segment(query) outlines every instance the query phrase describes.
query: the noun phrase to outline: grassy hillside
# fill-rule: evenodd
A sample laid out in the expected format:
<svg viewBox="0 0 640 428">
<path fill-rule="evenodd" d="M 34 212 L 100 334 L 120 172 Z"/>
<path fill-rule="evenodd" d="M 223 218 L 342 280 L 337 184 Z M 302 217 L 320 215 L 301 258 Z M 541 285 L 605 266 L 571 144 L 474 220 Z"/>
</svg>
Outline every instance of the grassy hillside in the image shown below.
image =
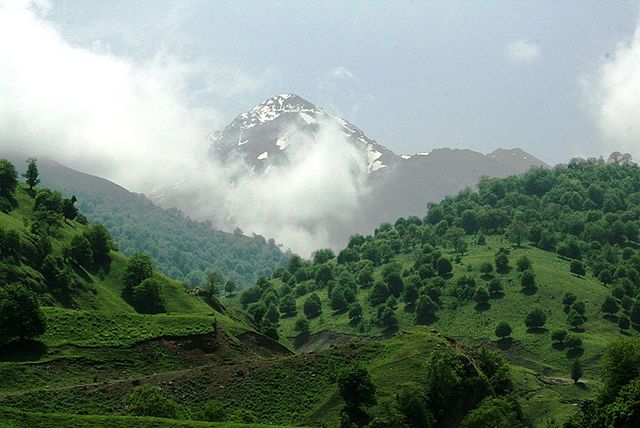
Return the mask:
<svg viewBox="0 0 640 428">
<path fill-rule="evenodd" d="M 78 199 L 77 205 L 90 221 L 104 224 L 118 243 L 120 249 L 126 256 L 142 251 L 150 254 L 160 271 L 173 278 L 197 286 L 204 282 L 205 273 L 216 269 L 226 278 L 233 279 L 239 285 L 249 285 L 261 275 L 267 275 L 287 260 L 276 244 L 260 236 L 253 237 L 214 230 L 211 225 L 191 220 L 176 209 L 166 210 L 154 204 L 143 195 L 135 194 L 105 179 L 77 171 L 59 164 L 48 158 L 39 158 L 38 163 L 43 186 L 58 190 L 68 197 L 75 195 Z M 25 155 L 10 154 L 10 158 L 15 164 L 19 171 L 23 170 Z"/>
<path fill-rule="evenodd" d="M 577 160 L 566 166 L 533 170 L 523 176 L 482 180 L 477 193 L 468 190 L 430 206 L 425 219 L 414 217 L 379 226 L 374 236 L 352 236 L 349 245 L 336 256 L 330 250 L 318 250 L 310 263 L 294 256 L 286 269 L 279 269 L 269 278 L 265 278 L 230 302 L 244 307 L 262 324 L 278 323 L 280 333 L 302 349 L 314 349 L 314 342 L 338 333 L 368 337 L 390 336 L 412 324 L 425 324 L 476 349 L 497 349 L 511 362 L 524 413 L 534 425 L 544 426 L 549 419 L 566 420 L 584 400 L 596 398 L 603 380 L 600 365 L 609 343 L 622 338 L 638 338 L 640 329 L 640 254 L 639 250 L 640 170 L 636 165 Z M 524 322 L 536 308 L 546 320 L 540 325 Z M 504 339 L 496 336 L 495 330 L 499 322 L 507 322 L 511 328 Z M 582 365 L 581 382 L 575 385 L 571 375 L 573 365 Z M 551 333 L 563 329 L 567 339 L 554 340 Z"/>
</svg>

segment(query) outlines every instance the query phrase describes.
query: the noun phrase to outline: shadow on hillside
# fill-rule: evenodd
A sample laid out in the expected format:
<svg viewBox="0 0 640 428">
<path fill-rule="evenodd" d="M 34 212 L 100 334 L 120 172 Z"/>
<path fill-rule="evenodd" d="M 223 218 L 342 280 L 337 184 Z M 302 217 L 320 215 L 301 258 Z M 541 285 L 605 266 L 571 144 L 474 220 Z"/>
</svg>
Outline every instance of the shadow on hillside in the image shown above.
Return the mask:
<svg viewBox="0 0 640 428">
<path fill-rule="evenodd" d="M 536 287 L 525 287 L 527 288 L 522 288 L 521 292 L 524 294 L 529 296 L 535 294 L 538 290 L 538 288 Z"/>
<path fill-rule="evenodd" d="M 584 382 L 578 381 L 576 384 L 577 387 L 582 390 L 588 390 L 589 388 L 588 384 L 587 384 Z"/>
<path fill-rule="evenodd" d="M 383 329 L 384 335 L 387 336 L 391 336 L 398 332 L 399 328 L 398 324 L 393 326 L 389 326 Z"/>
<path fill-rule="evenodd" d="M 36 340 L 23 340 L 21 341 L 14 341 L 0 345 L 0 361 L 10 361 L 14 362 L 21 361 L 36 361 L 46 355 L 48 350 L 47 346 L 43 342 Z"/>
<path fill-rule="evenodd" d="M 415 311 L 415 304 L 413 303 L 409 303 L 404 306 L 404 312 L 407 313 L 414 313 Z"/>
<path fill-rule="evenodd" d="M 549 330 L 543 327 L 531 327 L 533 328 L 528 328 L 527 331 L 529 333 L 537 334 L 541 334 L 548 333 Z"/>
<path fill-rule="evenodd" d="M 508 350 L 512 347 L 513 343 L 513 339 L 511 337 L 508 337 L 497 340 L 496 345 L 499 349 L 504 351 Z"/>
<path fill-rule="evenodd" d="M 572 348 L 567 350 L 566 354 L 568 358 L 574 359 L 580 357 L 584 354 L 584 349 L 580 347 L 578 348 Z"/>
<path fill-rule="evenodd" d="M 605 314 L 604 313 L 603 318 L 611 322 L 617 323 L 619 320 L 618 316 L 617 316 L 613 314 Z"/>
<path fill-rule="evenodd" d="M 552 344 L 552 348 L 556 350 L 561 351 L 565 349 L 566 348 L 566 344 L 563 342 L 555 342 L 553 343 Z"/>
<path fill-rule="evenodd" d="M 484 303 L 479 303 L 475 305 L 474 309 L 479 312 L 483 312 L 488 310 L 491 308 L 491 304 L 488 302 L 482 302 Z"/>
<path fill-rule="evenodd" d="M 497 300 L 502 299 L 505 295 L 505 293 L 501 291 L 490 295 L 491 297 L 491 299 Z"/>
</svg>

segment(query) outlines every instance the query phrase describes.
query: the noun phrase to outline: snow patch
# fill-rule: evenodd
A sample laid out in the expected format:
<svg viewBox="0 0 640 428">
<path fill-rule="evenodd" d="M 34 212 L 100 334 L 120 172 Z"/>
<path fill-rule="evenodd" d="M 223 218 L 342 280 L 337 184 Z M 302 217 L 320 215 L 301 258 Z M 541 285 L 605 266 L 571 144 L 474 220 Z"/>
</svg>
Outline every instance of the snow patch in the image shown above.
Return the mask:
<svg viewBox="0 0 640 428">
<path fill-rule="evenodd" d="M 257 158 L 259 160 L 264 160 L 268 158 L 268 152 L 264 151 L 266 152 L 261 153 Z"/>
<path fill-rule="evenodd" d="M 276 144 L 279 148 L 280 150 L 284 150 L 289 144 L 288 137 L 288 133 L 285 132 L 285 134 L 278 138 L 276 142 Z"/>
<path fill-rule="evenodd" d="M 317 124 L 317 120 L 308 114 L 303 112 L 300 112 L 299 115 L 306 123 L 310 125 L 314 125 Z"/>
<path fill-rule="evenodd" d="M 400 155 L 401 158 L 406 160 L 407 159 L 411 158 L 413 156 L 409 155 Z"/>
</svg>

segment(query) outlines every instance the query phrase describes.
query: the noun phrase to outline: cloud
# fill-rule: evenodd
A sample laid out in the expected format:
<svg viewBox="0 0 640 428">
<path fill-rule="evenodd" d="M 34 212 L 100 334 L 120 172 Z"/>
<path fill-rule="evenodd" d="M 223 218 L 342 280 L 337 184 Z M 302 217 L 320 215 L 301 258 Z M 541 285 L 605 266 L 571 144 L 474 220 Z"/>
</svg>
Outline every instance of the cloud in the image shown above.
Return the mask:
<svg viewBox="0 0 640 428">
<path fill-rule="evenodd" d="M 540 56 L 540 49 L 538 44 L 524 39 L 520 39 L 508 43 L 506 47 L 506 52 L 509 58 L 514 61 L 527 64 L 535 61 Z"/>
<path fill-rule="evenodd" d="M 366 162 L 331 124 L 321 125 L 314 142 L 299 136 L 299 145 L 289 153 L 292 167 L 275 168 L 267 177 L 245 176 L 238 181 L 233 180 L 245 166 L 238 162 L 224 163 L 210 157 L 208 136 L 213 130 L 223 129 L 222 115 L 216 108 L 201 101 L 254 90 L 269 81 L 272 72 L 268 70 L 256 77 L 247 72 L 220 65 L 215 68 L 196 61 L 187 62 L 163 50 L 143 61 L 113 54 L 106 43 L 98 42 L 85 48 L 69 44 L 45 17 L 47 3 L 0 1 L 0 90 L 0 150 L 51 157 L 74 168 L 110 179 L 134 191 L 149 194 L 164 193 L 164 206 L 177 206 L 191 216 L 231 230 L 237 225 L 247 233 L 255 232 L 307 255 L 313 249 L 331 245 L 329 231 L 355 212 L 366 175 Z"/>
<path fill-rule="evenodd" d="M 619 151 L 630 152 L 637 160 L 640 156 L 640 26 L 638 26 L 632 38 L 628 41 L 619 44 L 615 53 L 610 59 L 601 65 L 595 78 L 583 80 L 583 88 L 593 110 L 601 133 L 604 145 L 608 151 Z"/>
<path fill-rule="evenodd" d="M 329 74 L 330 77 L 342 80 L 347 80 L 358 81 L 357 77 L 350 71 L 343 66 L 339 65 L 330 71 Z"/>
</svg>

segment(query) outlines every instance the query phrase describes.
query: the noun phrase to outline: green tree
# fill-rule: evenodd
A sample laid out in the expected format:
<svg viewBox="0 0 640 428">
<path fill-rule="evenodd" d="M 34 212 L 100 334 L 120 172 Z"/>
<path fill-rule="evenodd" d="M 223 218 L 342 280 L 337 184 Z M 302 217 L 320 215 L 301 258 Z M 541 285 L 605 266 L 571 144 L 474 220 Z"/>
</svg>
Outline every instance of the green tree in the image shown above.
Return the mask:
<svg viewBox="0 0 640 428">
<path fill-rule="evenodd" d="M 332 291 L 330 295 L 330 300 L 331 308 L 336 311 L 344 311 L 347 309 L 348 303 L 345 297 L 344 290 L 340 287 L 335 287 Z"/>
<path fill-rule="evenodd" d="M 501 339 L 505 339 L 505 338 L 510 336 L 512 332 L 512 329 L 510 325 L 505 321 L 500 321 L 496 326 L 495 331 L 495 335 Z"/>
<path fill-rule="evenodd" d="M 449 242 L 455 251 L 462 255 L 467 251 L 468 245 L 467 241 L 464 239 L 465 231 L 461 228 L 454 226 L 448 229 L 445 235 L 445 239 Z"/>
<path fill-rule="evenodd" d="M 521 246 L 522 242 L 528 237 L 529 231 L 527 224 L 522 221 L 515 220 L 507 227 L 506 232 L 507 238 L 518 247 Z"/>
<path fill-rule="evenodd" d="M 220 273 L 215 270 L 213 270 L 207 273 L 206 284 L 205 282 L 204 288 L 205 292 L 210 299 L 216 298 L 221 294 L 221 289 L 225 283 L 224 279 Z"/>
<path fill-rule="evenodd" d="M 7 198 L 13 198 L 13 194 L 18 184 L 17 179 L 17 173 L 15 167 L 12 163 L 5 159 L 0 159 L 0 196 Z"/>
<path fill-rule="evenodd" d="M 388 328 L 392 328 L 397 327 L 398 323 L 397 317 L 393 308 L 387 305 L 381 307 L 382 311 L 379 317 L 379 322 L 382 327 Z"/>
<path fill-rule="evenodd" d="M 487 278 L 490 277 L 493 272 L 494 269 L 492 264 L 490 263 L 492 262 L 485 261 L 480 264 L 479 269 L 479 270 L 483 276 Z"/>
<path fill-rule="evenodd" d="M 528 270 L 532 268 L 532 263 L 530 259 L 527 256 L 523 255 L 516 260 L 516 266 L 518 270 L 518 271 L 523 272 Z"/>
<path fill-rule="evenodd" d="M 294 328 L 295 330 L 300 336 L 305 337 L 309 335 L 310 333 L 309 321 L 305 318 L 300 317 L 296 321 Z"/>
<path fill-rule="evenodd" d="M 618 324 L 620 330 L 624 332 L 630 328 L 630 321 L 628 317 L 623 315 L 619 317 Z"/>
<path fill-rule="evenodd" d="M 569 292 L 565 293 L 563 297 L 562 302 L 565 307 L 571 307 L 573 304 L 577 299 L 577 297 L 572 293 Z"/>
<path fill-rule="evenodd" d="M 142 253 L 136 253 L 128 260 L 122 275 L 122 281 L 125 287 L 125 291 L 130 291 L 136 286 L 146 279 L 150 278 L 153 274 L 155 269 L 152 261 L 149 255 Z"/>
<path fill-rule="evenodd" d="M 318 250 L 313 253 L 313 260 L 314 264 L 322 264 L 327 262 L 330 260 L 334 259 L 336 257 L 332 249 L 326 248 L 328 249 L 322 249 Z"/>
<path fill-rule="evenodd" d="M 503 274 L 508 273 L 509 269 L 509 262 L 507 254 L 503 251 L 500 251 L 496 254 L 495 259 L 495 263 L 496 271 L 501 274 Z"/>
<path fill-rule="evenodd" d="M 422 285 L 422 282 L 419 276 L 414 273 L 406 278 L 405 283 L 403 294 L 403 299 L 407 305 L 414 304 L 416 300 L 419 296 L 419 291 Z"/>
<path fill-rule="evenodd" d="M 164 304 L 164 299 L 162 295 L 162 285 L 159 280 L 152 278 L 147 278 L 132 288 L 132 303 L 137 312 L 142 313 L 153 314 L 160 313 L 165 311 Z"/>
<path fill-rule="evenodd" d="M 280 313 L 278 309 L 274 304 L 269 305 L 269 306 L 265 315 L 265 318 L 269 321 L 274 325 L 278 324 L 280 320 Z"/>
<path fill-rule="evenodd" d="M 520 279 L 521 287 L 526 290 L 536 289 L 535 273 L 532 270 L 528 269 L 523 272 Z"/>
<path fill-rule="evenodd" d="M 297 308 L 295 298 L 290 294 L 283 297 L 280 302 L 280 312 L 288 317 L 294 316 L 297 312 Z"/>
<path fill-rule="evenodd" d="M 579 359 L 575 359 L 572 364 L 571 369 L 571 378 L 574 382 L 574 384 L 577 384 L 579 380 L 583 375 L 583 370 L 582 365 Z"/>
<path fill-rule="evenodd" d="M 486 305 L 489 301 L 490 298 L 489 293 L 486 288 L 482 287 L 478 287 L 475 292 L 473 298 L 475 302 L 479 305 Z"/>
<path fill-rule="evenodd" d="M 552 332 L 551 337 L 552 341 L 556 342 L 554 343 L 562 344 L 565 340 L 568 334 L 566 330 L 562 329 L 557 329 Z"/>
<path fill-rule="evenodd" d="M 584 276 L 586 272 L 584 266 L 582 262 L 578 260 L 572 260 L 570 264 L 570 272 L 573 273 L 578 276 Z"/>
<path fill-rule="evenodd" d="M 436 303 L 428 296 L 424 295 L 426 296 L 422 296 L 417 300 L 415 314 L 415 324 L 427 324 L 435 318 L 438 307 Z"/>
<path fill-rule="evenodd" d="M 129 414 L 137 416 L 148 416 L 168 418 L 176 418 L 178 411 L 178 407 L 176 403 L 165 395 L 165 394 L 160 388 L 149 385 L 141 385 L 136 387 L 126 395 L 124 401 L 125 405 L 125 409 Z"/>
<path fill-rule="evenodd" d="M 528 329 L 533 330 L 539 329 L 543 328 L 546 322 L 546 314 L 541 310 L 543 309 L 536 308 L 529 313 L 525 318 L 525 325 Z"/>
<path fill-rule="evenodd" d="M 40 308 L 37 298 L 34 294 L 21 284 L 9 284 L 0 287 L 0 339 L 6 341 L 10 340 L 17 337 L 21 341 L 27 338 L 32 338 L 42 335 L 46 329 L 46 321 L 43 313 Z"/>
<path fill-rule="evenodd" d="M 386 277 L 387 286 L 390 294 L 396 298 L 400 297 L 404 289 L 404 282 L 402 278 L 398 272 L 394 272 Z"/>
<path fill-rule="evenodd" d="M 503 292 L 503 288 L 502 283 L 499 278 L 493 278 L 488 284 L 488 288 L 490 296 L 494 297 L 499 295 L 499 294 Z"/>
<path fill-rule="evenodd" d="M 236 290 L 238 288 L 233 280 L 234 279 L 228 279 L 225 284 L 225 292 L 226 292 L 228 296 L 232 296 Z"/>
<path fill-rule="evenodd" d="M 446 277 L 450 275 L 452 271 L 452 265 L 450 261 L 446 257 L 442 256 L 437 261 L 436 267 L 437 269 L 438 275 L 442 277 Z"/>
<path fill-rule="evenodd" d="M 364 406 L 370 406 L 376 403 L 376 388 L 372 381 L 369 373 L 366 368 L 358 366 L 351 366 L 341 371 L 337 377 L 337 381 L 340 394 L 346 405 L 347 409 L 356 409 L 360 410 Z"/>
<path fill-rule="evenodd" d="M 321 301 L 319 297 L 316 293 L 312 293 L 303 303 L 303 311 L 307 317 L 312 318 L 318 316 L 322 311 Z"/>
<path fill-rule="evenodd" d="M 567 317 L 567 323 L 575 329 L 576 329 L 582 326 L 586 321 L 585 316 L 576 311 L 572 309 L 568 314 Z"/>
<path fill-rule="evenodd" d="M 380 281 L 376 281 L 373 286 L 370 293 L 369 299 L 372 306 L 378 306 L 386 301 L 390 294 L 388 288 L 386 284 Z"/>
<path fill-rule="evenodd" d="M 355 323 L 359 323 L 361 320 L 363 315 L 363 311 L 362 306 L 357 302 L 353 302 L 349 307 L 348 316 L 350 320 L 350 322 Z"/>
<path fill-rule="evenodd" d="M 619 304 L 618 303 L 614 297 L 609 295 L 605 299 L 601 306 L 601 311 L 611 316 L 618 312 L 619 308 Z"/>
<path fill-rule="evenodd" d="M 68 247 L 64 249 L 65 257 L 71 260 L 76 264 L 80 266 L 90 266 L 93 261 L 93 253 L 91 245 L 84 235 L 75 235 L 72 239 Z"/>
<path fill-rule="evenodd" d="M 78 215 L 78 210 L 74 205 L 77 200 L 75 196 L 72 196 L 70 199 L 66 198 L 62 200 L 62 213 L 65 220 L 74 220 Z"/>
<path fill-rule="evenodd" d="M 100 224 L 95 224 L 85 230 L 84 234 L 91 245 L 94 260 L 97 264 L 108 260 L 109 254 L 111 250 L 111 236 L 105 227 Z"/>
<path fill-rule="evenodd" d="M 30 191 L 33 191 L 34 186 L 38 185 L 40 183 L 38 167 L 37 166 L 37 160 L 34 158 L 30 158 L 26 160 L 27 168 L 26 172 L 22 175 L 25 179 Z"/>
</svg>

